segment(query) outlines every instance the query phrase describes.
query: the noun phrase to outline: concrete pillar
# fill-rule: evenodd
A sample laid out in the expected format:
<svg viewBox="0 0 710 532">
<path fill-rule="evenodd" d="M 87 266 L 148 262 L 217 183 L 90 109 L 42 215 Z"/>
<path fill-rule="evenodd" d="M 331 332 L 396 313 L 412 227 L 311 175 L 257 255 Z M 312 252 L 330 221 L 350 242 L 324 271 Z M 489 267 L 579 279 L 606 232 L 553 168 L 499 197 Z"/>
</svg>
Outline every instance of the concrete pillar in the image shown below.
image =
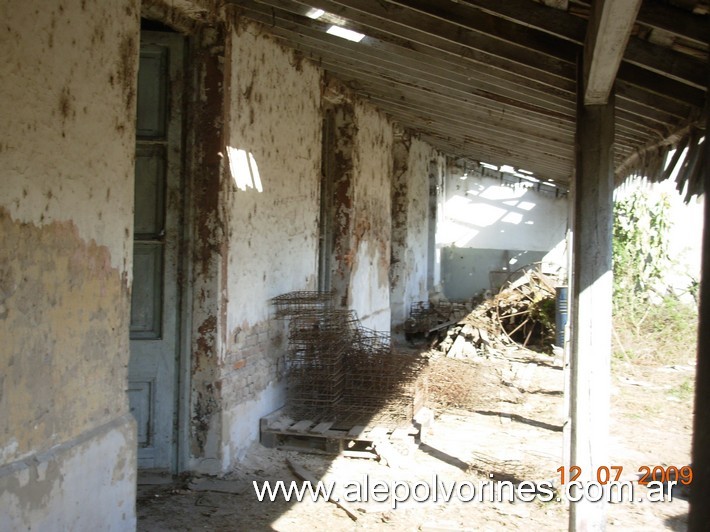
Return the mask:
<svg viewBox="0 0 710 532">
<path fill-rule="evenodd" d="M 582 473 L 578 480 L 584 482 L 596 481 L 597 467 L 608 465 L 608 429 L 610 376 L 612 289 L 613 155 L 614 129 L 614 98 L 613 93 L 606 104 L 585 106 L 579 103 L 577 121 L 577 161 L 574 185 L 575 197 L 573 229 L 573 274 L 571 306 L 570 383 L 570 463 L 580 468 Z M 605 508 L 603 503 L 580 502 L 571 503 L 569 529 L 573 531 L 603 530 L 605 525 Z"/>
<path fill-rule="evenodd" d="M 707 400 L 710 395 L 710 202 L 707 195 L 710 190 L 710 143 L 707 136 L 710 131 L 710 105 L 706 105 L 706 138 L 703 144 L 704 154 L 703 178 L 705 194 L 705 201 L 701 280 L 700 290 L 698 340 L 695 392 L 695 410 L 692 445 L 692 463 L 694 478 L 691 488 L 688 530 L 692 532 L 710 530 L 710 459 L 710 411 L 707 407 Z M 710 74 L 708 83 L 710 88 Z"/>
</svg>

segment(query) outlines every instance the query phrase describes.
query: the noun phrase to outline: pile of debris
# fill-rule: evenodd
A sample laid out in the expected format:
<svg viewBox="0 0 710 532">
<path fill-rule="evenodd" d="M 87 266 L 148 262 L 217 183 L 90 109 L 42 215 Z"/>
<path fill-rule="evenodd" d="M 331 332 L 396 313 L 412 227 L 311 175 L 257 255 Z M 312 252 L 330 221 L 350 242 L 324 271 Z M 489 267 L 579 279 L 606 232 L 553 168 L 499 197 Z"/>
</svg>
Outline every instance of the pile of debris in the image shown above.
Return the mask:
<svg viewBox="0 0 710 532">
<path fill-rule="evenodd" d="M 289 344 L 286 358 L 287 372 L 287 407 L 291 416 L 312 421 L 336 421 L 343 424 L 366 424 L 377 420 L 410 422 L 416 412 L 425 403 L 426 389 L 424 367 L 427 361 L 425 357 L 398 353 L 393 350 L 389 334 L 371 330 L 362 326 L 354 311 L 336 308 L 334 292 L 298 291 L 281 295 L 272 300 L 276 318 L 289 320 Z"/>
<path fill-rule="evenodd" d="M 405 323 L 404 328 L 406 338 L 412 340 L 417 337 L 426 337 L 432 334 L 455 324 L 469 313 L 473 308 L 471 301 L 461 302 L 451 302 L 439 294 L 435 296 L 431 298 L 429 302 L 416 302 L 411 305 L 409 317 Z"/>
<path fill-rule="evenodd" d="M 488 357 L 495 356 L 514 345 L 510 339 L 502 333 L 496 314 L 496 298 L 488 299 L 481 302 L 466 316 L 446 329 L 445 333 L 441 335 L 433 349 L 451 358 L 473 358 L 481 356 Z"/>
<path fill-rule="evenodd" d="M 451 358 L 461 358 L 490 357 L 500 355 L 513 349 L 523 348 L 538 352 L 550 353 L 555 340 L 555 281 L 539 271 L 528 270 L 502 288 L 498 294 L 482 301 L 464 317 L 451 323 L 444 323 L 441 329 L 431 328 L 429 332 L 437 332 L 437 338 L 433 350 Z M 415 329 L 420 325 L 413 324 L 409 326 Z M 429 326 L 426 322 L 421 328 Z"/>
</svg>

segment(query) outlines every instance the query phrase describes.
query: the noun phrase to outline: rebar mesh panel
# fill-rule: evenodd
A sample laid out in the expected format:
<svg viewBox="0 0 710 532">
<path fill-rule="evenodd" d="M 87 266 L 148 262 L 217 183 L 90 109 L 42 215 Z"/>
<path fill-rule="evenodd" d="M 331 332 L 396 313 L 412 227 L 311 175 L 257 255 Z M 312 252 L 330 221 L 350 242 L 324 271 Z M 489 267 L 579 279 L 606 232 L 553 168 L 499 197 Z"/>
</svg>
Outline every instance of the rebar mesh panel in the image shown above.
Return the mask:
<svg viewBox="0 0 710 532">
<path fill-rule="evenodd" d="M 334 292 L 330 291 L 294 291 L 272 298 L 271 301 L 275 308 L 275 317 L 281 319 L 287 319 L 298 316 L 321 312 L 326 309 L 331 309 L 334 305 Z"/>
<path fill-rule="evenodd" d="M 334 294 L 330 292 L 311 292 L 302 291 L 288 293 L 273 299 L 277 318 L 289 319 L 289 344 L 286 355 L 288 411 L 294 416 L 316 421 L 325 420 L 360 424 L 378 421 L 410 422 L 415 411 L 415 406 L 422 396 L 420 382 L 423 360 L 419 357 L 395 354 L 392 349 L 390 335 L 363 327 L 353 311 L 334 308 Z"/>
<path fill-rule="evenodd" d="M 353 311 L 328 309 L 321 311 L 292 317 L 289 326 L 289 343 L 293 344 L 313 346 L 323 342 L 330 343 L 337 341 L 341 343 L 352 343 L 352 337 L 358 329 L 358 320 L 356 315 Z"/>
</svg>

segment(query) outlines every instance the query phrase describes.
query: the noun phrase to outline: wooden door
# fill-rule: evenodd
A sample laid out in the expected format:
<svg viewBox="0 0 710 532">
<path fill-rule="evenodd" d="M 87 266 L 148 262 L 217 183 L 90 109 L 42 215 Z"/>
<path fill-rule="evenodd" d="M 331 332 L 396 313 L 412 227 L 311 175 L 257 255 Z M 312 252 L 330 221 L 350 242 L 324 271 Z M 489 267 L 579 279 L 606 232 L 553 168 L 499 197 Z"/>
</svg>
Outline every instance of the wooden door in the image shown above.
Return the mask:
<svg viewBox="0 0 710 532">
<path fill-rule="evenodd" d="M 137 97 L 137 132 L 136 145 L 133 278 L 130 333 L 129 394 L 130 409 L 137 421 L 139 468 L 176 471 L 176 441 L 180 320 L 180 295 L 178 280 L 181 216 L 181 125 L 183 44 L 180 35 L 165 32 L 142 32 Z"/>
</svg>

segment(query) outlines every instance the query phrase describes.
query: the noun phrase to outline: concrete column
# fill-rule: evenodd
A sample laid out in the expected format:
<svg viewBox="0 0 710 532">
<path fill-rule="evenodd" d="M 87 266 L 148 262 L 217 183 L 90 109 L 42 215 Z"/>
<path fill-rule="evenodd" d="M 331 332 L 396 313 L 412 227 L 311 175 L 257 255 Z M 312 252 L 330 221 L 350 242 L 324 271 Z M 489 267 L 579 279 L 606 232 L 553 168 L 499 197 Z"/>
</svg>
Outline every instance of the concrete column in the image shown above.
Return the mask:
<svg viewBox="0 0 710 532">
<path fill-rule="evenodd" d="M 691 489 L 688 530 L 692 532 L 710 529 L 710 456 L 710 411 L 707 407 L 707 400 L 710 395 L 710 202 L 708 196 L 710 189 L 710 143 L 707 135 L 710 131 L 710 103 L 706 108 L 706 138 L 703 144 L 704 152 L 703 178 L 705 195 L 705 204 L 699 313 L 698 342 L 695 391 L 695 410 L 692 445 L 692 463 L 694 478 Z M 710 65 L 708 69 L 710 75 Z"/>
<path fill-rule="evenodd" d="M 571 418 L 570 447 L 571 464 L 582 469 L 578 480 L 583 482 L 596 481 L 597 468 L 608 464 L 608 429 L 610 376 L 612 289 L 612 257 L 614 98 L 613 94 L 605 105 L 578 105 L 577 130 L 577 161 L 574 185 L 575 195 L 573 230 L 573 268 L 570 361 L 570 414 Z M 569 529 L 573 531 L 603 530 L 605 525 L 605 508 L 603 503 L 571 502 Z"/>
</svg>

